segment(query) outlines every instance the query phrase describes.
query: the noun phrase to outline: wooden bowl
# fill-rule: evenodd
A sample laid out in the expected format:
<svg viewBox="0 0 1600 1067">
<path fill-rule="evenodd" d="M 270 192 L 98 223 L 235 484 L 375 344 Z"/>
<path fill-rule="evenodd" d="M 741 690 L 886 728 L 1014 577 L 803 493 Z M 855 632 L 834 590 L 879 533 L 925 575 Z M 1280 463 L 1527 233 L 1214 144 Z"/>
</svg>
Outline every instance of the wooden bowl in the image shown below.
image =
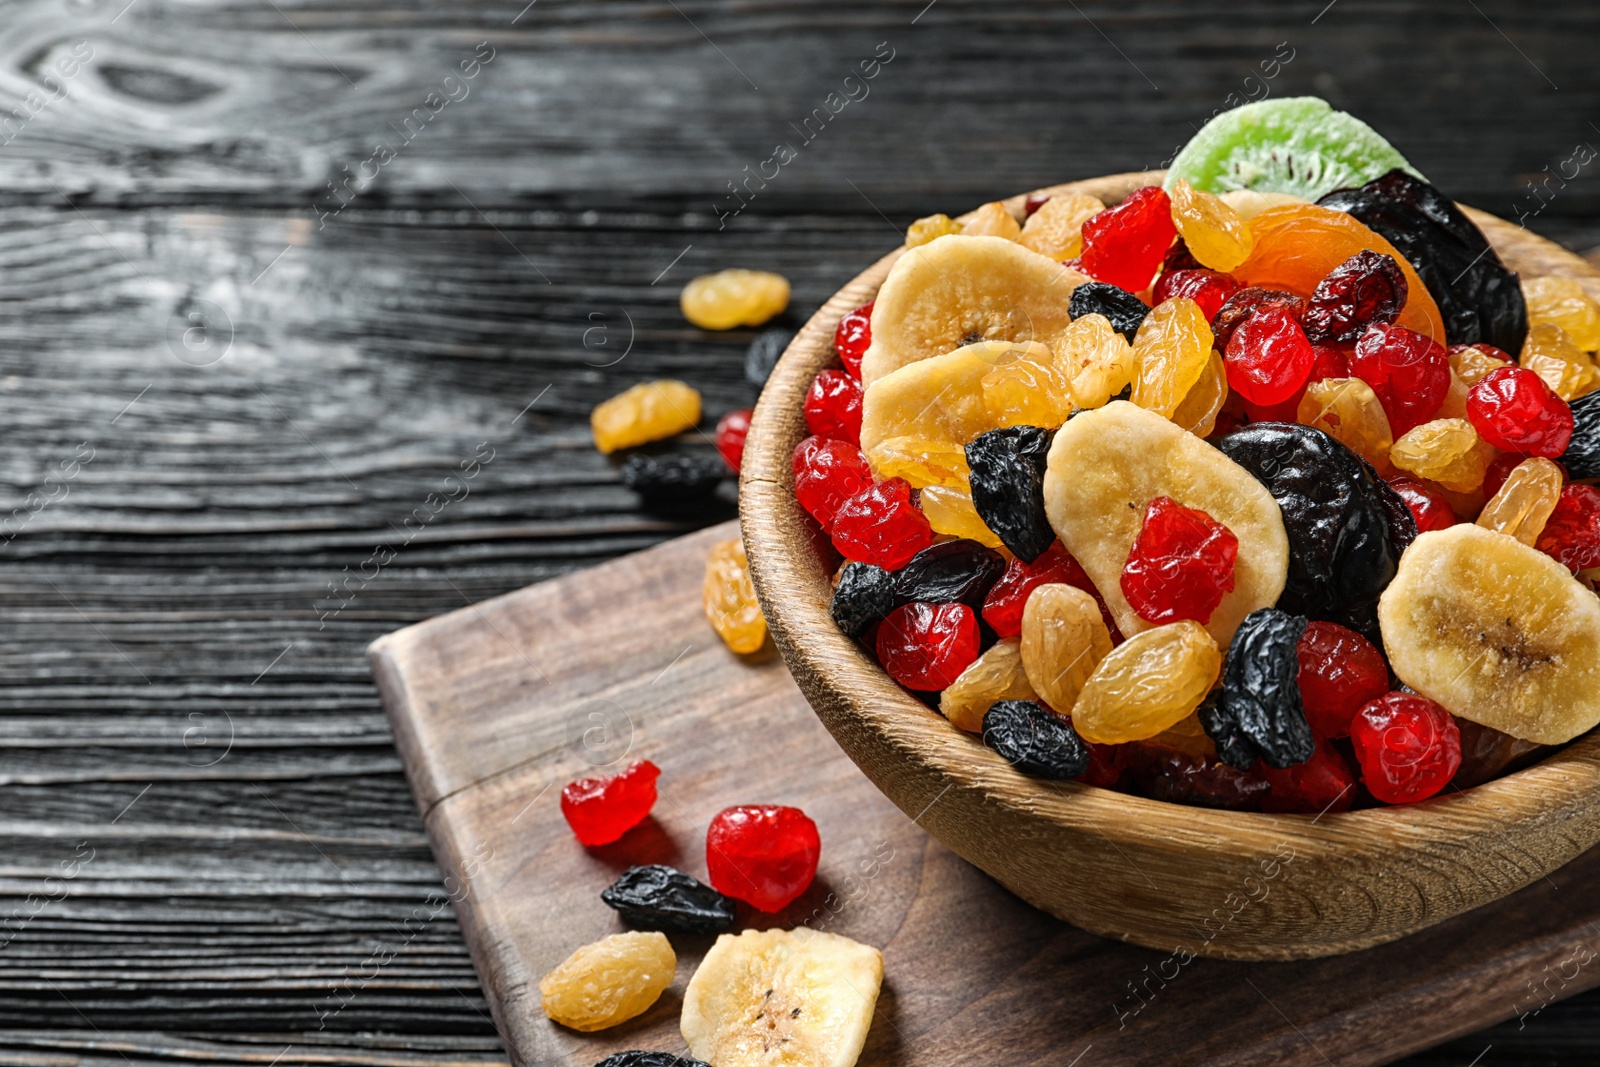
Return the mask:
<svg viewBox="0 0 1600 1067">
<path fill-rule="evenodd" d="M 801 690 L 837 742 L 883 793 L 932 834 L 1027 902 L 1088 931 L 1172 952 L 1179 967 L 1189 954 L 1251 960 L 1306 958 L 1348 952 L 1395 939 L 1499 898 L 1559 868 L 1600 840 L 1600 731 L 1592 732 L 1525 770 L 1418 804 L 1313 816 L 1228 812 L 1166 803 L 1070 782 L 1046 782 L 1022 776 L 987 748 L 903 691 L 829 618 L 830 579 L 792 491 L 791 450 L 805 435 L 802 401 L 815 373 L 836 363 L 830 340 L 843 314 L 873 298 L 899 250 L 872 265 L 831 298 L 802 329 L 777 366 L 757 406 L 743 459 L 740 517 L 755 584 L 777 645 Z M 1471 212 L 1509 268 L 1526 276 L 1574 276 L 1600 298 L 1600 275 L 1571 253 L 1492 216 Z M 1110 176 L 1040 190 L 1050 195 L 1082 190 L 1114 204 L 1135 188 L 1160 182 L 1161 171 Z M 1006 204 L 1020 213 L 1021 195 Z"/>
</svg>

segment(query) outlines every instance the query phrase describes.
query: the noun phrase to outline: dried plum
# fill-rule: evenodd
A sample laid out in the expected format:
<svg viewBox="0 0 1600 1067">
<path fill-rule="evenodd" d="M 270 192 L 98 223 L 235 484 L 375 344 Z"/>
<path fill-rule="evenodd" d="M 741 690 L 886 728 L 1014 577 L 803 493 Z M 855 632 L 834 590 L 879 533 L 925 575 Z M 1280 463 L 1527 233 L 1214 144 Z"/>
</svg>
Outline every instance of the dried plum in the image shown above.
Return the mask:
<svg viewBox="0 0 1600 1067">
<path fill-rule="evenodd" d="M 1323 431 L 1294 423 L 1253 423 L 1213 442 L 1224 454 L 1250 472 L 1268 489 L 1280 507 L 1290 549 L 1287 583 L 1277 605 L 1292 613 L 1322 618 L 1376 597 L 1395 576 L 1398 558 L 1389 530 L 1389 506 L 1374 472 L 1357 454 Z"/>
<path fill-rule="evenodd" d="M 1574 423 L 1574 430 L 1567 450 L 1559 459 L 1573 480 L 1600 478 L 1600 392 L 1592 392 L 1570 402 Z"/>
<path fill-rule="evenodd" d="M 629 925 L 638 929 L 701 934 L 715 934 L 729 929 L 735 921 L 735 909 L 733 900 L 675 868 L 665 865 L 654 864 L 630 867 L 600 894 L 602 901 L 617 911 Z"/>
<path fill-rule="evenodd" d="M 1033 701 L 1011 700 L 995 702 L 985 714 L 982 723 L 982 740 L 1020 772 L 1029 776 L 1052 780 L 1073 779 L 1085 773 L 1089 766 L 1089 750 L 1069 722 Z"/>
<path fill-rule="evenodd" d="M 862 562 L 850 562 L 844 567 L 830 603 L 830 615 L 841 631 L 851 638 L 861 638 L 879 621 L 897 606 L 894 574 L 880 567 Z"/>
<path fill-rule="evenodd" d="M 1138 296 L 1110 283 L 1091 281 L 1079 285 L 1070 296 L 1068 311 L 1073 320 L 1089 314 L 1102 314 L 1110 323 L 1113 329 L 1121 333 L 1131 342 L 1150 309 Z"/>
<path fill-rule="evenodd" d="M 1317 201 L 1322 206 L 1350 214 L 1393 244 L 1411 263 L 1436 302 L 1444 322 L 1447 344 L 1487 343 L 1511 353 L 1520 353 L 1527 330 L 1526 307 L 1517 276 L 1505 267 L 1473 221 L 1436 187 L 1403 170 L 1395 169 L 1357 188 L 1335 190 Z"/>
<path fill-rule="evenodd" d="M 1221 697 L 1201 723 L 1218 747 L 1219 758 L 1242 770 L 1255 762 L 1243 758 L 1251 747 L 1267 765 L 1281 770 L 1307 761 L 1315 751 L 1315 741 L 1304 710 L 1298 682 L 1299 663 L 1296 647 L 1308 624 L 1305 618 L 1273 608 L 1261 608 L 1247 616 L 1236 631 L 1225 659 Z"/>
<path fill-rule="evenodd" d="M 758 388 L 763 387 L 770 376 L 772 370 L 794 337 L 794 331 L 779 326 L 762 330 L 752 341 L 745 354 L 744 373 L 747 381 Z"/>
<path fill-rule="evenodd" d="M 1007 563 L 998 553 L 975 541 L 964 538 L 935 544 L 917 554 L 904 568 L 894 574 L 894 588 L 898 604 L 916 601 L 937 604 L 961 602 L 980 612 L 989 590 L 1004 572 Z"/>
<path fill-rule="evenodd" d="M 1383 507 L 1388 526 L 1391 545 L 1397 560 L 1419 535 L 1419 530 L 1414 513 L 1404 499 L 1388 482 L 1377 475 L 1376 471 L 1363 461 L 1371 477 Z"/>
<path fill-rule="evenodd" d="M 979 436 L 966 446 L 965 453 L 970 469 L 972 500 L 980 518 L 1014 555 L 1030 564 L 1055 541 L 1055 533 L 1046 516 L 1043 494 L 1043 480 L 1053 432 L 1038 427 L 1016 426 L 993 429 Z"/>
<path fill-rule="evenodd" d="M 709 496 L 730 473 L 726 464 L 720 457 L 688 454 L 671 454 L 663 455 L 633 454 L 625 461 L 621 469 L 621 477 L 625 486 L 648 500 L 669 500 Z"/>
<path fill-rule="evenodd" d="M 702 1061 L 663 1052 L 633 1050 L 614 1054 L 596 1064 L 595 1067 L 710 1067 Z"/>
</svg>

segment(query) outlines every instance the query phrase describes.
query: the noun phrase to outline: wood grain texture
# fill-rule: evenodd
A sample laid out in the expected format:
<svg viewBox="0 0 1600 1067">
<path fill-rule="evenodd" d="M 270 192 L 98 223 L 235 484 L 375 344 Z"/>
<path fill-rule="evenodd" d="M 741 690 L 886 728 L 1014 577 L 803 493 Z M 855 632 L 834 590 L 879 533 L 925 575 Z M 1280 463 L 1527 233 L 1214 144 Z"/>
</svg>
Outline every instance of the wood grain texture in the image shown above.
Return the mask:
<svg viewBox="0 0 1600 1067">
<path fill-rule="evenodd" d="M 1152 801 L 1075 783 L 1047 783 L 1021 775 L 977 739 L 962 734 L 892 681 L 861 647 L 840 632 L 829 616 L 831 566 L 819 562 L 804 512 L 794 498 L 790 454 L 806 433 L 801 409 L 816 372 L 837 362 L 830 340 L 842 314 L 871 300 L 898 256 L 891 252 L 832 297 L 796 336 L 763 392 L 746 446 L 741 486 L 741 523 L 755 583 L 774 638 L 804 693 L 842 748 L 905 813 L 930 809 L 923 822 L 930 832 L 1024 899 L 1087 930 L 1157 948 L 1186 942 L 1198 955 L 1247 960 L 1304 958 L 1344 953 L 1393 940 L 1501 897 L 1550 873 L 1600 842 L 1600 734 L 1591 733 L 1524 771 L 1412 806 L 1299 817 L 1229 812 Z M 1525 275 L 1577 277 L 1600 298 L 1600 275 L 1572 253 L 1480 213 L 1478 219 L 1509 268 Z M 1205 923 L 1217 901 L 1239 895 L 1286 848 L 1296 856 L 1283 878 L 1286 891 L 1215 929 Z M 1114 204 L 1136 187 L 1157 183 L 1162 172 L 1145 172 L 1050 187 L 1044 193 L 1082 192 Z M 1006 204 L 1020 215 L 1021 195 Z"/>
</svg>

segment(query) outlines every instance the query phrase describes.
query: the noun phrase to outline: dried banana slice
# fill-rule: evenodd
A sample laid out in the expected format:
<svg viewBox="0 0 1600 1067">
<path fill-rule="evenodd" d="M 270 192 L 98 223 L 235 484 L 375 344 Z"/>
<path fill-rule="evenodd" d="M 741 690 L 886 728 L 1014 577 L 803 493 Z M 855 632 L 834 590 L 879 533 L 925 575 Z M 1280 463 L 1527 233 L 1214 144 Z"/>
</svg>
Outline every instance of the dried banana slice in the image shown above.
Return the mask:
<svg viewBox="0 0 1600 1067">
<path fill-rule="evenodd" d="M 873 1017 L 884 971 L 880 951 L 841 936 L 801 927 L 794 930 L 747 931 L 719 936 L 690 981 L 684 997 L 680 1028 L 693 1056 L 719 1067 L 853 1067 L 862 1051 Z"/>
<path fill-rule="evenodd" d="M 1600 600 L 1551 557 L 1508 536 L 1468 523 L 1421 535 L 1403 554 L 1397 575 L 1378 601 L 1383 644 L 1400 680 L 1458 716 L 1527 741 L 1559 745 L 1600 724 Z"/>
<path fill-rule="evenodd" d="M 898 438 L 921 439 L 928 447 L 959 452 L 976 437 L 997 425 L 986 405 L 983 381 L 995 369 L 1025 360 L 1050 366 L 1053 358 L 1049 350 L 1040 344 L 991 341 L 969 345 L 901 368 L 870 385 L 863 394 L 861 448 L 871 458 L 882 443 Z"/>
</svg>

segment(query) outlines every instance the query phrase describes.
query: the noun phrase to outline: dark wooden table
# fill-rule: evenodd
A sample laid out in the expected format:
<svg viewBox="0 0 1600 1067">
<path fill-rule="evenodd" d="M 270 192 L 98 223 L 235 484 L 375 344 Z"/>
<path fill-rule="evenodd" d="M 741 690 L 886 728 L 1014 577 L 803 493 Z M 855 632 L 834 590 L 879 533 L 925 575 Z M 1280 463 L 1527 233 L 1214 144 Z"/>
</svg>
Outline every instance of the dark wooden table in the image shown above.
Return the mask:
<svg viewBox="0 0 1600 1067">
<path fill-rule="evenodd" d="M 1600 181 L 1569 163 L 1580 144 L 1600 143 L 1599 11 L 1591 5 L 1351 0 L 1266 3 L 713 0 L 453 0 L 11 0 L 1 13 L 0 144 L 0 710 L 0 1063 L 482 1064 L 504 1061 L 402 776 L 362 651 L 369 640 L 409 622 L 642 547 L 732 514 L 731 502 L 683 515 L 645 511 L 588 442 L 589 406 L 638 379 L 679 375 L 704 389 L 709 421 L 754 399 L 740 366 L 752 330 L 709 336 L 681 320 L 676 291 L 694 273 L 734 265 L 779 270 L 794 281 L 793 322 L 896 241 L 908 220 L 1060 180 L 1161 164 L 1212 110 L 1251 96 L 1315 92 L 1371 120 L 1454 195 L 1583 250 L 1600 243 Z M 1589 1063 L 1600 1040 L 1600 995 L 1589 994 L 1413 1059 L 1420 1064 Z M 797 152 L 734 216 L 731 191 L 782 145 Z M 867 83 L 844 80 L 874 56 L 883 64 Z"/>
</svg>

